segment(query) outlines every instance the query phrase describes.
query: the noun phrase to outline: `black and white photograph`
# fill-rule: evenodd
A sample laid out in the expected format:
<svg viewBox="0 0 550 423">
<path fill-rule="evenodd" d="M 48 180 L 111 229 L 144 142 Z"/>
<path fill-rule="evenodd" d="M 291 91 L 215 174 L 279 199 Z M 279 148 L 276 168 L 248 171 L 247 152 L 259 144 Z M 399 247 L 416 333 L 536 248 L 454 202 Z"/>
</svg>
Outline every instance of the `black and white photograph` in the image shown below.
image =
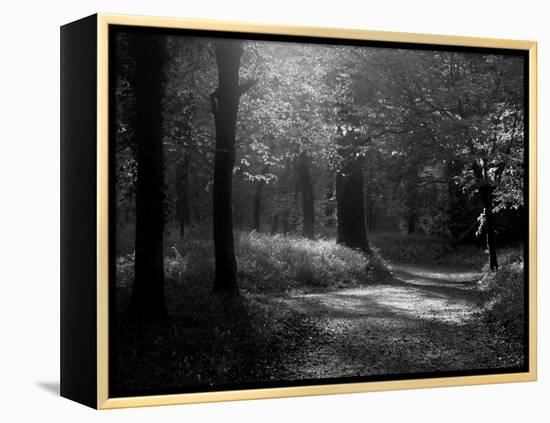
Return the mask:
<svg viewBox="0 0 550 423">
<path fill-rule="evenodd" d="M 118 397 L 509 373 L 528 370 L 528 162 L 528 57 L 526 51 L 515 50 L 151 28 L 112 25 L 109 36 L 109 396 Z"/>
</svg>

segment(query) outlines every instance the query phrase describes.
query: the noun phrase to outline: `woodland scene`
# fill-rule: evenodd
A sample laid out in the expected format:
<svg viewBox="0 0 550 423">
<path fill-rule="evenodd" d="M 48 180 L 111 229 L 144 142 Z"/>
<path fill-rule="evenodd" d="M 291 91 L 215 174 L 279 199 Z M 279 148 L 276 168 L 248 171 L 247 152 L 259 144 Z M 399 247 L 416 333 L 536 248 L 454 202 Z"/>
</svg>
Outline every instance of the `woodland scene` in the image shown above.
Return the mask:
<svg viewBox="0 0 550 423">
<path fill-rule="evenodd" d="M 525 288 L 524 249 L 527 242 L 525 100 L 525 57 L 510 51 L 483 51 L 314 40 L 219 38 L 211 34 L 122 29 L 111 32 L 111 177 L 113 225 L 110 336 L 110 391 L 112 396 L 201 391 L 396 378 L 410 376 L 516 371 L 525 367 Z"/>
</svg>

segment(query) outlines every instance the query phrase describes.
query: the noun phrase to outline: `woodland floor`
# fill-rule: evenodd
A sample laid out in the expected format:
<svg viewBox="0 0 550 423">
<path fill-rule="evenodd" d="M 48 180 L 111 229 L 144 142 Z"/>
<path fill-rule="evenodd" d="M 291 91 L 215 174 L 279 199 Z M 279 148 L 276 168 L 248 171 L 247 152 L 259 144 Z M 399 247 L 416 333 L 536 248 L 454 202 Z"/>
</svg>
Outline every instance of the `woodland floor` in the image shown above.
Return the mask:
<svg viewBox="0 0 550 423">
<path fill-rule="evenodd" d="M 280 302 L 293 309 L 308 316 L 310 320 L 319 330 L 317 336 L 305 338 L 296 358 L 288 361 L 289 377 L 319 378 L 345 376 L 374 375 L 478 369 L 514 366 L 518 365 L 510 348 L 518 348 L 497 336 L 475 316 L 482 302 L 475 287 L 480 274 L 457 269 L 443 268 L 424 268 L 415 266 L 392 264 L 393 278 L 390 283 L 314 294 L 298 295 L 268 299 L 272 302 Z"/>
<path fill-rule="evenodd" d="M 279 382 L 331 378 L 439 372 L 505 368 L 522 366 L 522 346 L 488 325 L 476 314 L 483 301 L 475 287 L 480 274 L 463 269 L 437 266 L 424 267 L 391 263 L 392 277 L 382 284 L 372 284 L 349 288 L 297 293 L 243 293 L 238 301 L 228 301 L 173 285 L 167 287 L 167 298 L 184 298 L 186 306 L 171 304 L 170 319 L 158 326 L 137 325 L 122 317 L 116 331 L 117 343 L 123 346 L 117 355 L 113 393 L 122 395 L 145 392 L 215 389 L 252 386 L 259 382 Z"/>
</svg>

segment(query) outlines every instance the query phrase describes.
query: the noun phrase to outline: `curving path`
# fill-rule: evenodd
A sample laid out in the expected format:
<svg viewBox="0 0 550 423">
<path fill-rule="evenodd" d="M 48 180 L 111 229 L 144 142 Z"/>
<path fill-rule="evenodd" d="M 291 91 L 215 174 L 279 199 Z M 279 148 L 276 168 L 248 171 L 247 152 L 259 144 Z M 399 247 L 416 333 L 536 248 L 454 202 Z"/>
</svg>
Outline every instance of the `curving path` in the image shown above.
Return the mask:
<svg viewBox="0 0 550 423">
<path fill-rule="evenodd" d="M 388 284 L 365 286 L 322 293 L 296 295 L 272 299 L 279 305 L 283 304 L 300 313 L 316 328 L 316 335 L 305 337 L 300 348 L 285 360 L 284 378 L 316 378 L 465 370 L 515 366 L 519 363 L 509 363 L 509 350 L 511 346 L 479 321 L 475 315 L 481 300 L 474 289 L 479 273 L 447 268 L 426 268 L 414 266 L 392 265 L 393 278 Z"/>
</svg>

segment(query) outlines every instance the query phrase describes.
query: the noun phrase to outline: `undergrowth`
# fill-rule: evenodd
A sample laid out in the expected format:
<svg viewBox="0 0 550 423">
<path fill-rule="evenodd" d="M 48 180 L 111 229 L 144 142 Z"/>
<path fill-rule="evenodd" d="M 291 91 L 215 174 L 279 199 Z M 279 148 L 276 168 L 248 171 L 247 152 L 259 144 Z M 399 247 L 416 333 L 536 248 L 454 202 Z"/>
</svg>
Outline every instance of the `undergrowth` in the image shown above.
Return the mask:
<svg viewBox="0 0 550 423">
<path fill-rule="evenodd" d="M 432 264 L 440 265 L 470 267 L 480 270 L 487 257 L 479 246 L 471 245 L 465 245 L 455 246 L 445 238 L 416 234 L 384 233 L 375 233 L 371 235 L 371 242 L 378 250 L 380 254 L 384 259 L 400 263 L 428 265 Z"/>
<path fill-rule="evenodd" d="M 320 239 L 312 240 L 296 236 L 282 235 L 269 235 L 253 231 L 236 233 L 235 249 L 238 266 L 238 276 L 240 289 L 251 292 L 280 291 L 288 292 L 351 287 L 363 284 L 383 282 L 390 275 L 382 261 L 375 252 L 367 256 L 361 252 L 337 244 L 333 241 Z M 175 281 L 181 284 L 198 284 L 212 285 L 214 274 L 214 248 L 212 242 L 205 238 L 196 238 L 190 236 L 183 241 L 175 240 L 170 243 L 165 254 L 165 278 L 169 281 Z M 133 278 L 133 254 L 117 257 L 117 285 L 124 286 L 130 285 Z"/>
<path fill-rule="evenodd" d="M 114 339 L 115 353 L 112 367 L 113 377 L 111 388 L 114 396 L 137 395 L 164 392 L 208 391 L 214 388 L 218 390 L 250 387 L 258 381 L 286 380 L 291 376 L 283 372 L 285 367 L 281 364 L 294 349 L 298 349 L 304 336 L 316 336 L 318 329 L 312 324 L 307 316 L 284 307 L 266 306 L 259 296 L 244 292 L 240 296 L 231 298 L 213 293 L 209 284 L 202 285 L 198 282 L 192 285 L 181 285 L 170 283 L 165 287 L 169 317 L 162 321 L 147 322 L 133 319 L 126 312 L 131 293 L 130 288 L 117 288 L 116 324 Z"/>
<path fill-rule="evenodd" d="M 320 291 L 380 282 L 390 277 L 383 259 L 399 260 L 405 253 L 409 260 L 425 263 L 454 263 L 467 254 L 433 239 L 410 238 L 408 242 L 388 236 L 372 238 L 375 252 L 369 256 L 324 239 L 310 240 L 295 236 L 271 235 L 254 232 L 239 232 L 235 238 L 240 296 L 229 298 L 212 292 L 214 276 L 214 248 L 207 235 L 188 233 L 182 242 L 168 235 L 165 244 L 165 291 L 169 318 L 161 322 L 136 321 L 126 312 L 131 295 L 134 259 L 133 253 L 117 257 L 117 290 L 116 299 L 111 388 L 113 395 L 134 395 L 163 392 L 190 392 L 251 387 L 258 381 L 284 381 L 296 378 L 291 369 L 300 369 L 304 362 L 288 363 L 290 356 L 298 360 L 305 339 L 322 339 L 323 334 L 314 317 L 273 300 L 285 293 Z M 483 271 L 483 278 L 477 286 L 484 301 L 477 318 L 491 328 L 501 344 L 499 357 L 507 363 L 521 363 L 523 359 L 523 260 L 517 249 L 500 252 L 500 270 L 492 274 L 487 267 L 481 268 L 486 256 L 478 251 L 470 263 Z"/>
<path fill-rule="evenodd" d="M 524 299 L 524 277 L 524 260 L 521 249 L 517 250 L 506 250 L 499 254 L 499 271 L 491 272 L 487 264 L 483 269 L 484 275 L 479 284 L 479 289 L 487 301 L 479 314 L 483 320 L 508 337 L 511 341 L 523 344 L 524 334 Z"/>
</svg>

